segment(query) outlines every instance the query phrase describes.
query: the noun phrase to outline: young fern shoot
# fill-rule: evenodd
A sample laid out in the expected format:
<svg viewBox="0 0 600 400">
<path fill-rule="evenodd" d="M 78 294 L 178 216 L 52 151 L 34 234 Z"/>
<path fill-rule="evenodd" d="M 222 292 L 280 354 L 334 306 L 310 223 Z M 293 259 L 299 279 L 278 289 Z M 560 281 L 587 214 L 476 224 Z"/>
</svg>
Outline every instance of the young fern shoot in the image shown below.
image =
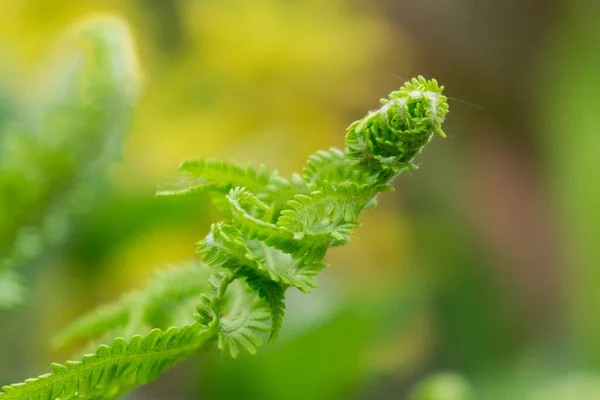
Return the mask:
<svg viewBox="0 0 600 400">
<path fill-rule="evenodd" d="M 352 124 L 347 130 L 345 151 L 333 148 L 310 156 L 302 175 L 294 175 L 290 181 L 264 168 L 243 167 L 219 161 L 187 160 L 180 167 L 183 177 L 175 184 L 158 192 L 160 196 L 183 195 L 194 192 L 208 192 L 224 219 L 212 225 L 206 237 L 198 242 L 197 251 L 202 257 L 202 264 L 171 270 L 164 281 L 160 276 L 148 288 L 90 314 L 75 322 L 58 340 L 62 345 L 76 338 L 99 339 L 121 328 L 149 329 L 158 327 L 152 321 L 161 320 L 160 307 L 153 306 L 168 298 L 172 308 L 187 308 L 190 299 L 197 299 L 195 320 L 181 326 L 172 321 L 144 336 L 134 335 L 129 342 L 118 336 L 110 346 L 101 345 L 94 354 L 84 356 L 82 361 L 53 365 L 54 373 L 3 388 L 0 400 L 114 398 L 128 390 L 155 379 L 166 368 L 213 342 L 223 351 L 236 358 L 242 349 L 253 354 L 262 343 L 262 332 L 269 332 L 269 342 L 276 339 L 283 322 L 286 290 L 292 287 L 306 293 L 317 286 L 316 277 L 327 267 L 323 260 L 328 249 L 348 243 L 361 211 L 375 206 L 378 193 L 393 190 L 389 183 L 403 171 L 417 168 L 412 161 L 436 134 L 443 137 L 442 124 L 448 111 L 447 101 L 436 81 L 417 77 L 381 101 L 381 107 Z M 193 280 L 209 275 L 208 284 L 192 285 Z"/>
</svg>

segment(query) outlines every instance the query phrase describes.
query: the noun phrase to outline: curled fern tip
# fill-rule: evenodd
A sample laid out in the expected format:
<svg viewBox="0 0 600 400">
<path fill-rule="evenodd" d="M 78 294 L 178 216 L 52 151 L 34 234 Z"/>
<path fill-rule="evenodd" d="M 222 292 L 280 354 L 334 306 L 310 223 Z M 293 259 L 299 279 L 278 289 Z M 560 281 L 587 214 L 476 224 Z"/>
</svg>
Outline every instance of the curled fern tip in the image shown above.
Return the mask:
<svg viewBox="0 0 600 400">
<path fill-rule="evenodd" d="M 449 109 L 446 97 L 442 95 L 443 86 L 439 86 L 436 80 L 428 80 L 420 76 L 405 83 L 401 89 L 390 94 L 387 99 L 382 99 L 380 109 L 370 112 L 367 116 L 351 125 L 348 129 L 346 136 L 346 144 L 348 148 L 348 155 L 358 166 L 371 171 L 388 172 L 392 175 L 402 170 L 414 169 L 413 159 L 432 138 L 436 134 L 446 137 L 442 129 L 442 124 Z"/>
</svg>

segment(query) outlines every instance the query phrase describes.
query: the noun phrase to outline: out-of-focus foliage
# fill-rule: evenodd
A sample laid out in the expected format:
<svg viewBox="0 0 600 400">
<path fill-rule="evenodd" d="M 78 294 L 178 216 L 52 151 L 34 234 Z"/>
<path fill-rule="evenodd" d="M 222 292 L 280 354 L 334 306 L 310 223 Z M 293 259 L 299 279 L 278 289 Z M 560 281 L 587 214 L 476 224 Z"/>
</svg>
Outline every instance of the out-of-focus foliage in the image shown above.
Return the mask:
<svg viewBox="0 0 600 400">
<path fill-rule="evenodd" d="M 555 64 L 548 67 L 547 77 L 554 83 L 540 90 L 546 112 L 539 116 L 554 139 L 548 144 L 550 173 L 555 177 L 552 186 L 560 201 L 560 219 L 565 232 L 562 238 L 564 255 L 569 267 L 565 274 L 570 326 L 569 335 L 573 341 L 571 349 L 585 366 L 600 368 L 600 316 L 598 312 L 598 283 L 600 279 L 600 222 L 600 185 L 596 179 L 600 174 L 600 164 L 597 159 L 600 146 L 600 136 L 598 132 L 600 117 L 596 112 L 600 87 L 600 79 L 597 75 L 600 27 L 594 21 L 600 9 L 597 4 L 577 1 L 571 5 L 571 9 L 557 38 L 559 46 L 547 56 Z"/>
<path fill-rule="evenodd" d="M 413 390 L 410 396 L 410 400 L 464 400 L 473 399 L 473 394 L 469 383 L 464 380 L 460 375 L 447 373 L 440 373 L 427 378 L 418 384 Z"/>
<path fill-rule="evenodd" d="M 54 55 L 55 68 L 43 82 L 45 86 L 27 97 L 10 95 L 12 103 L 9 111 L 5 111 L 0 134 L 0 256 L 0 275 L 4 289 L 0 306 L 14 303 L 19 292 L 11 281 L 13 275 L 6 270 L 24 264 L 42 252 L 47 244 L 57 244 L 64 240 L 68 232 L 69 219 L 82 212 L 98 192 L 98 180 L 109 161 L 115 158 L 129 123 L 131 111 L 139 90 L 137 65 L 129 34 L 121 22 L 111 19 L 99 19 L 85 22 L 66 35 L 61 47 Z"/>
<path fill-rule="evenodd" d="M 205 293 L 209 291 L 210 287 L 208 283 L 209 271 L 205 268 L 199 268 L 194 263 L 188 266 L 176 267 L 169 267 L 157 273 L 150 283 L 141 290 L 124 296 L 118 301 L 105 305 L 98 309 L 75 321 L 60 332 L 53 341 L 55 347 L 61 347 L 76 340 L 95 338 L 99 341 L 110 341 L 118 334 L 128 338 L 135 334 L 145 334 L 153 328 L 167 329 L 172 326 L 178 326 L 190 324 L 193 320 L 188 308 L 194 306 L 199 300 L 199 293 Z"/>
</svg>

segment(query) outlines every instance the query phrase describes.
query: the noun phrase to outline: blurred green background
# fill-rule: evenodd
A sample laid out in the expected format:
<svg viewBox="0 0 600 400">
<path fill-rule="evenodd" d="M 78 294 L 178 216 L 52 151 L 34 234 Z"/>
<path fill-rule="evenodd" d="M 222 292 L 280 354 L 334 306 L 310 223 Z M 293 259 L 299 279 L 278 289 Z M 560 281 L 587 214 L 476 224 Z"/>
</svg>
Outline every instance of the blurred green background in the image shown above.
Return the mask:
<svg viewBox="0 0 600 400">
<path fill-rule="evenodd" d="M 118 298 L 124 291 L 142 286 L 156 270 L 192 259 L 195 245 L 217 216 L 207 201 L 196 198 L 174 199 L 153 198 L 156 185 L 172 178 L 181 159 L 198 156 L 264 164 L 285 174 L 300 170 L 308 155 L 319 149 L 342 145 L 345 127 L 378 105 L 378 100 L 416 74 L 437 78 L 451 98 L 446 140 L 435 140 L 418 160 L 422 168 L 397 180 L 397 192 L 381 196 L 379 208 L 364 214 L 361 227 L 348 246 L 333 250 L 326 259 L 331 265 L 313 295 L 290 294 L 281 340 L 253 355 L 233 361 L 213 351 L 179 365 L 155 383 L 128 396 L 133 399 L 405 399 L 418 382 L 414 398 L 429 400 L 490 399 L 596 399 L 600 397 L 600 104 L 600 3 L 589 0 L 482 1 L 478 0 L 251 0 L 125 0 L 79 1 L 3 0 L 0 13 L 0 131 L 10 119 L 15 97 L 33 98 L 32 82 L 42 81 L 61 32 L 91 13 L 106 12 L 123 16 L 132 30 L 142 72 L 142 93 L 117 158 L 106 172 L 91 172 L 86 194 L 56 205 L 57 210 L 74 210 L 60 239 L 20 261 L 21 288 L 0 284 L 0 298 L 13 290 L 25 290 L 23 304 L 0 312 L 0 384 L 6 384 L 45 372 L 49 363 L 69 358 L 70 352 L 51 352 L 48 339 L 70 320 L 97 305 Z M 5 186 L 0 197 L 0 213 L 8 214 L 26 205 Z M 63 164 L 50 157 L 47 172 Z M 35 164 L 38 152 L 25 156 Z M 0 148 L 11 155 L 6 140 Z M 0 255 L 12 252 L 6 244 Z"/>
</svg>

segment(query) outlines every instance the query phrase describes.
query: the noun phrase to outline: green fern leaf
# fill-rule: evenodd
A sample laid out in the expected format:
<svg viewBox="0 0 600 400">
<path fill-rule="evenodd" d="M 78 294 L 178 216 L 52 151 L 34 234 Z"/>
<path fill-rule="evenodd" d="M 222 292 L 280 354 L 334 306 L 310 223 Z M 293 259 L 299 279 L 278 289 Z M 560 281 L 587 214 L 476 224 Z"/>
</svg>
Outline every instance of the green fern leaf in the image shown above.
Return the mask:
<svg viewBox="0 0 600 400">
<path fill-rule="evenodd" d="M 326 188 L 331 185 L 353 182 L 361 184 L 375 183 L 371 175 L 366 171 L 356 168 L 353 163 L 342 150 L 332 148 L 326 151 L 319 151 L 309 157 L 304 172 L 303 178 L 307 186 L 313 190 L 318 190 L 322 187 Z"/>
<path fill-rule="evenodd" d="M 210 190 L 214 190 L 225 193 L 234 187 L 243 186 L 248 188 L 256 193 L 263 193 L 270 181 L 269 174 L 264 166 L 257 168 L 250 166 L 244 167 L 231 163 L 213 160 L 193 159 L 184 161 L 180 166 L 179 169 L 185 176 L 174 182 L 171 186 L 160 189 L 157 194 L 158 196 L 187 194 L 199 191 Z"/>
<path fill-rule="evenodd" d="M 204 179 L 208 182 L 212 182 L 221 186 L 228 186 L 232 187 L 239 186 L 246 186 L 258 192 L 263 190 L 269 182 L 269 175 L 265 167 L 261 165 L 258 169 L 250 166 L 245 168 L 235 164 L 220 161 L 197 159 L 191 159 L 183 162 L 180 166 L 180 171 L 188 175 Z"/>
<path fill-rule="evenodd" d="M 317 180 L 323 180 L 332 181 L 332 178 L 337 175 L 336 171 L 347 166 L 349 164 L 344 152 L 336 148 L 330 148 L 328 151 L 321 150 L 309 157 L 304 171 L 303 178 L 308 186 L 313 186 Z"/>
<path fill-rule="evenodd" d="M 285 286 L 292 286 L 305 293 L 309 293 L 311 289 L 318 287 L 314 278 L 328 266 L 321 262 L 306 263 L 304 259 L 293 258 L 291 255 L 257 241 L 250 241 L 249 246 L 254 255 L 263 260 L 265 268 L 269 274 L 272 280 L 276 281 Z"/>
<path fill-rule="evenodd" d="M 244 348 L 249 354 L 256 354 L 257 350 L 262 344 L 262 340 L 256 335 L 254 331 L 259 330 L 265 331 L 271 328 L 264 322 L 271 318 L 271 314 L 265 309 L 261 309 L 257 311 L 249 307 L 245 307 L 238 313 L 224 317 L 220 321 L 220 328 L 218 336 L 218 348 L 223 351 L 228 352 L 233 358 L 237 358 L 240 347 Z"/>
<path fill-rule="evenodd" d="M 231 225 L 220 223 L 212 225 L 210 233 L 199 243 L 198 252 L 204 255 L 203 261 L 214 267 L 231 270 L 235 277 L 243 279 L 253 291 L 267 303 L 271 312 L 272 318 L 272 336 L 274 336 L 280 327 L 283 316 L 283 300 L 285 289 L 280 282 L 274 281 L 279 277 L 270 273 L 266 269 L 263 260 L 253 255 L 242 237 L 241 232 Z"/>
<path fill-rule="evenodd" d="M 271 175 L 269 184 L 266 189 L 268 199 L 272 207 L 271 214 L 271 218 L 268 222 L 275 223 L 279 217 L 280 213 L 286 206 L 289 201 L 293 199 L 296 194 L 306 194 L 310 193 L 310 189 L 305 183 L 303 178 L 299 174 L 294 173 L 289 181 L 283 177 L 281 177 L 276 171 Z M 231 218 L 231 213 L 229 212 L 228 217 Z"/>
<path fill-rule="evenodd" d="M 272 280 L 284 286 L 293 286 L 304 292 L 308 292 L 312 288 L 317 287 L 314 278 L 316 272 L 325 268 L 324 263 L 314 262 L 308 263 L 302 258 L 294 258 L 289 254 L 285 253 L 258 241 L 245 241 L 242 236 L 242 232 L 229 224 L 217 223 L 212 226 L 209 235 L 199 243 L 198 252 L 204 255 L 203 261 L 214 267 L 228 269 L 241 276 L 249 276 L 249 273 L 240 272 L 239 269 L 251 269 L 256 276 L 263 280 Z"/>
<path fill-rule="evenodd" d="M 204 295 L 197 307 L 197 313 L 196 317 L 210 332 L 216 332 L 218 348 L 228 353 L 235 359 L 238 355 L 241 347 L 251 354 L 255 354 L 262 343 L 259 333 L 266 332 L 271 329 L 266 322 L 273 316 L 266 307 L 257 292 L 250 292 L 240 284 L 240 281 L 231 283 L 232 275 L 217 274 L 210 280 L 216 292 L 212 295 Z"/>
<path fill-rule="evenodd" d="M 346 144 L 348 148 L 348 157 L 358 167 L 369 172 L 375 176 L 379 174 L 379 182 L 386 182 L 400 171 L 417 168 L 412 161 L 432 138 L 434 134 L 445 136 L 441 126 L 448 111 L 447 99 L 441 94 L 444 86 L 439 86 L 435 80 L 427 80 L 420 76 L 406 83 L 400 90 L 392 92 L 387 99 L 381 99 L 382 107 L 370 113 L 364 118 L 351 124 L 347 131 L 346 138 Z"/>
<path fill-rule="evenodd" d="M 282 326 L 285 308 L 285 293 L 286 287 L 270 279 L 265 279 L 260 275 L 255 273 L 255 271 L 243 269 L 243 270 L 238 271 L 239 276 L 243 279 L 254 292 L 258 293 L 258 296 L 267 303 L 271 316 L 271 332 L 269 342 L 273 342 L 277 338 Z"/>
<path fill-rule="evenodd" d="M 201 178 L 185 176 L 184 175 L 168 183 L 160 185 L 155 195 L 158 197 L 163 196 L 172 196 L 187 195 L 200 192 L 210 191 L 210 189 L 218 189 L 218 186 L 207 183 L 205 179 Z"/>
<path fill-rule="evenodd" d="M 257 258 L 253 257 L 240 231 L 230 224 L 220 222 L 212 225 L 210 231 L 205 238 L 198 243 L 197 249 L 197 253 L 203 255 L 203 261 L 210 266 L 218 268 L 219 267 L 235 270 L 243 267 L 253 269 L 257 271 L 263 270 L 262 269 Z"/>
<path fill-rule="evenodd" d="M 291 181 L 279 175 L 278 171 L 274 171 L 271 175 L 268 185 L 266 189 L 270 199 L 274 202 L 281 201 L 285 202 L 298 193 L 302 193 L 308 191 L 308 189 L 303 178 L 298 174 L 294 173 L 292 176 Z"/>
<path fill-rule="evenodd" d="M 64 364 L 52 364 L 53 372 L 34 379 L 29 379 L 22 383 L 2 387 L 1 400 L 59 399 L 63 400 L 76 399 L 80 400 L 113 397 L 134 386 L 146 384 L 156 379 L 163 371 L 179 361 L 198 351 L 207 340 L 200 325 L 196 323 L 180 328 L 173 327 L 165 331 L 155 329 L 145 336 L 135 336 L 128 343 L 122 338 L 116 338 L 111 346 L 101 345 L 95 353 L 83 356 L 81 361 L 69 361 Z"/>
<path fill-rule="evenodd" d="M 329 233 L 317 234 L 301 232 L 293 232 L 288 229 L 263 220 L 252 215 L 252 211 L 263 206 L 263 203 L 251 193 L 243 188 L 236 188 L 231 190 L 227 197 L 231 206 L 232 221 L 239 229 L 243 233 L 247 239 L 261 241 L 270 246 L 292 255 L 295 258 L 303 258 L 307 263 L 321 260 L 332 243 L 333 239 Z"/>
<path fill-rule="evenodd" d="M 317 234 L 329 233 L 336 241 L 335 245 L 344 244 L 349 240 L 349 236 L 353 229 L 357 227 L 356 219 L 360 213 L 377 193 L 389 187 L 379 185 L 362 185 L 352 182 L 335 185 L 324 185 L 322 191 L 315 191 L 308 195 L 298 195 L 288 203 L 289 208 L 282 211 L 277 225 L 294 232 L 305 232 Z"/>
</svg>

